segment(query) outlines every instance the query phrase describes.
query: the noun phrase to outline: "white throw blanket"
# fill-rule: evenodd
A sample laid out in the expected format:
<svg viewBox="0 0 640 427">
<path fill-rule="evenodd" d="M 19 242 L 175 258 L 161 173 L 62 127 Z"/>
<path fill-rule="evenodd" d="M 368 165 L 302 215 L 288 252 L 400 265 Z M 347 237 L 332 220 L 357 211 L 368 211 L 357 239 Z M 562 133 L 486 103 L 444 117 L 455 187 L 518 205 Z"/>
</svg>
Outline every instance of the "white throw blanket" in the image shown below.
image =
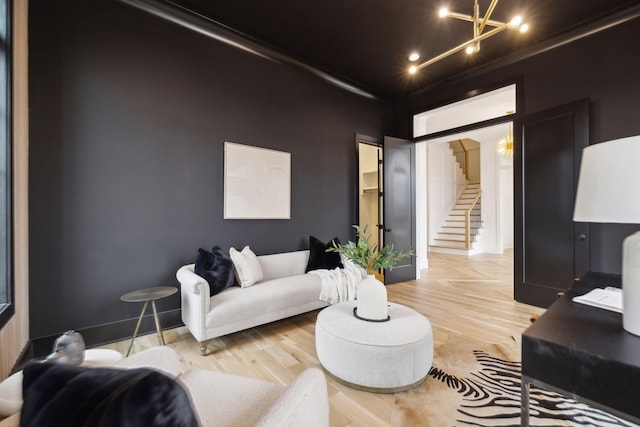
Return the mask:
<svg viewBox="0 0 640 427">
<path fill-rule="evenodd" d="M 329 270 L 323 269 L 310 271 L 308 274 L 313 274 L 317 276 L 321 279 L 322 287 L 319 299 L 330 304 L 353 300 L 356 298 L 356 289 L 357 285 L 362 279 L 366 277 L 366 271 L 362 268 L 356 265 L 349 260 L 343 259 L 344 269 L 337 268 L 333 270 Z"/>
</svg>

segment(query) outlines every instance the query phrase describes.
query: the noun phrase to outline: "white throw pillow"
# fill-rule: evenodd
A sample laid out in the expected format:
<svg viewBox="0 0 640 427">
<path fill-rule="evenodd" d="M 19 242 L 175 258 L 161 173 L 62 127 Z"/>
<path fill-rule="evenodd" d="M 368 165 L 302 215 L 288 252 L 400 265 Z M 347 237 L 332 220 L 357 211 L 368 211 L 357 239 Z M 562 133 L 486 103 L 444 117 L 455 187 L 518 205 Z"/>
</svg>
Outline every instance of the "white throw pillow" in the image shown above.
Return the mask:
<svg viewBox="0 0 640 427">
<path fill-rule="evenodd" d="M 230 257 L 233 263 L 236 274 L 242 288 L 251 286 L 263 279 L 263 272 L 255 254 L 251 250 L 249 246 L 245 246 L 241 252 L 232 247 L 229 251 Z"/>
</svg>

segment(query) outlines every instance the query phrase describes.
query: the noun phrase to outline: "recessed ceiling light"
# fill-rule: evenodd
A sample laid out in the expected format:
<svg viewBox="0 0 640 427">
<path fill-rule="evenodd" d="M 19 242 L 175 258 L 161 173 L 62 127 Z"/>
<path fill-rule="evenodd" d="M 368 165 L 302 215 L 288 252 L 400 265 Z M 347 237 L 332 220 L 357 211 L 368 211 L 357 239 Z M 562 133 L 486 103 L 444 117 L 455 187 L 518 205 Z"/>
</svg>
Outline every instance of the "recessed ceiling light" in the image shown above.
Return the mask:
<svg viewBox="0 0 640 427">
<path fill-rule="evenodd" d="M 413 52 L 408 56 L 409 61 L 417 61 L 420 57 L 420 56 L 417 52 Z"/>
</svg>

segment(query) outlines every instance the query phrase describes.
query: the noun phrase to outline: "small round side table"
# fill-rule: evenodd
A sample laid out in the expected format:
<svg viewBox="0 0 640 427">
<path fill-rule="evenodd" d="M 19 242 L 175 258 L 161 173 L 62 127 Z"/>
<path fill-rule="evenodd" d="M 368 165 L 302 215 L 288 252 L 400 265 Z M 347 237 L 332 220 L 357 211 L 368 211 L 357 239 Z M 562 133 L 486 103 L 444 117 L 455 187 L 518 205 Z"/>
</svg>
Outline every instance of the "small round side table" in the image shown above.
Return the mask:
<svg viewBox="0 0 640 427">
<path fill-rule="evenodd" d="M 127 302 L 145 302 L 136 325 L 126 356 L 128 357 L 132 348 L 135 339 L 138 333 L 141 323 L 149 302 L 151 301 L 154 318 L 159 341 L 160 345 L 165 345 L 165 343 L 156 308 L 155 301 L 156 300 L 167 297 L 176 293 L 177 289 L 176 287 L 167 286 L 163 287 L 154 287 L 141 289 L 129 292 L 120 297 L 121 300 Z"/>
</svg>

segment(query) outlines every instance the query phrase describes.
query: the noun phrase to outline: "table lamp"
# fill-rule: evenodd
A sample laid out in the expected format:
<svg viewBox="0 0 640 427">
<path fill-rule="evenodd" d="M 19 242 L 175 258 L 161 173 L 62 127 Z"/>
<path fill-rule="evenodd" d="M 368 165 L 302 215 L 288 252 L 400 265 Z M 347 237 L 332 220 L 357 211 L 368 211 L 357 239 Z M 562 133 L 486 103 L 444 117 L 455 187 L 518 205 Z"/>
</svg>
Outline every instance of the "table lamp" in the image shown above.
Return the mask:
<svg viewBox="0 0 640 427">
<path fill-rule="evenodd" d="M 640 224 L 640 135 L 613 140 L 589 146 L 583 150 L 573 220 L 579 222 L 618 223 Z M 623 329 L 635 335 L 640 335 L 640 230 L 626 237 L 623 243 L 622 270 L 623 314 Z"/>
</svg>

